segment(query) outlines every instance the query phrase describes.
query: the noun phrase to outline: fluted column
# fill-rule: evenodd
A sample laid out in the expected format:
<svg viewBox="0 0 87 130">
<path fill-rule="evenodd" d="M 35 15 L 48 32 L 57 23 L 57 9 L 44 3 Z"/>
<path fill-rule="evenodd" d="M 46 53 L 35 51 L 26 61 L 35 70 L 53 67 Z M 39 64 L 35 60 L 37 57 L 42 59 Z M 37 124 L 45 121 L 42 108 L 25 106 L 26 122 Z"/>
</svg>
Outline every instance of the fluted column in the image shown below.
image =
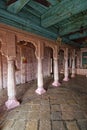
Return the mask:
<svg viewBox="0 0 87 130">
<path fill-rule="evenodd" d="M 38 73 L 37 78 L 37 83 L 38 87 L 35 92 L 40 95 L 46 92 L 46 91 L 43 87 L 43 79 L 42 66 L 42 58 L 37 58 L 38 62 L 38 71 L 37 75 Z"/>
<path fill-rule="evenodd" d="M 16 87 L 15 74 L 14 61 L 14 59 L 10 58 L 8 60 L 8 79 L 7 86 L 7 90 L 8 94 L 7 92 L 8 96 L 8 100 L 5 104 L 8 109 L 11 109 L 17 106 L 19 106 L 19 103 L 16 98 Z"/>
<path fill-rule="evenodd" d="M 59 76 L 58 65 L 58 59 L 56 58 L 54 58 L 54 82 L 51 84 L 56 87 L 59 86 L 60 86 L 59 80 Z"/>
<path fill-rule="evenodd" d="M 72 63 L 72 75 L 71 76 L 72 78 L 75 77 L 75 49 L 73 50 Z"/>
<path fill-rule="evenodd" d="M 65 62 L 65 66 L 64 77 L 63 81 L 68 81 L 69 80 L 68 76 L 69 76 L 68 63 L 68 48 L 66 48 L 64 56 Z"/>
</svg>

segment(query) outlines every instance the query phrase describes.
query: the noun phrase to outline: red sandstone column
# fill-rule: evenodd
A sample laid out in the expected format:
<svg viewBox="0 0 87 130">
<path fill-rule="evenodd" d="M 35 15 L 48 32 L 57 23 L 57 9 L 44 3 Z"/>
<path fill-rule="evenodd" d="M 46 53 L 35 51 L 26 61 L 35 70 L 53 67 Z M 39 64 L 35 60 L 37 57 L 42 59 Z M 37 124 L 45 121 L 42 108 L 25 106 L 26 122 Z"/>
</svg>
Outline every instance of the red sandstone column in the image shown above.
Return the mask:
<svg viewBox="0 0 87 130">
<path fill-rule="evenodd" d="M 65 56 L 64 55 L 65 62 L 65 66 L 64 77 L 63 81 L 68 81 L 69 80 L 68 75 L 69 75 L 68 66 L 68 49 L 67 47 L 64 54 Z"/>
<path fill-rule="evenodd" d="M 35 92 L 40 95 L 45 93 L 46 91 L 43 87 L 43 79 L 42 66 L 42 59 L 38 57 L 37 60 L 38 58 L 38 72 L 37 83 L 38 87 Z"/>
<path fill-rule="evenodd" d="M 73 50 L 72 63 L 72 75 L 71 76 L 72 78 L 75 77 L 75 49 Z"/>
<path fill-rule="evenodd" d="M 17 106 L 19 106 L 19 103 L 16 99 L 16 92 L 15 88 L 16 90 L 15 86 L 16 88 L 15 78 L 15 74 L 14 63 L 14 59 L 10 58 L 8 58 L 8 81 L 7 86 L 8 96 L 8 100 L 5 104 L 8 109 L 11 109 Z"/>
<path fill-rule="evenodd" d="M 51 84 L 56 87 L 60 86 L 59 79 L 58 64 L 58 59 L 56 58 L 54 58 L 54 82 Z"/>
</svg>

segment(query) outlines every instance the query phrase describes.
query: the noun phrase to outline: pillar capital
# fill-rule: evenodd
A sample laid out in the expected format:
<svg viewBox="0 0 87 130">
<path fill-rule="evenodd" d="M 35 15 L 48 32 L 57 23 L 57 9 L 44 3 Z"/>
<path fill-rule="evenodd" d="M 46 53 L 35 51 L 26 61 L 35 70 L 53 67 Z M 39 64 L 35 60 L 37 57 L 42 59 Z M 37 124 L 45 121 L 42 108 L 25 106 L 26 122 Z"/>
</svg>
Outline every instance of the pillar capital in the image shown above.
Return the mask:
<svg viewBox="0 0 87 130">
<path fill-rule="evenodd" d="M 59 59 L 55 57 L 53 59 L 56 61 Z"/>
<path fill-rule="evenodd" d="M 8 59 L 6 60 L 11 61 L 15 61 L 16 57 L 13 57 L 11 56 L 6 58 Z"/>
<path fill-rule="evenodd" d="M 10 57 L 6 59 L 8 59 L 8 78 L 7 87 L 8 97 L 8 101 L 5 103 L 7 108 L 10 109 L 15 108 L 13 107 L 19 106 L 19 103 L 16 99 L 16 88 L 15 75 L 15 74 L 14 60 L 16 60 L 12 57 Z"/>
<path fill-rule="evenodd" d="M 39 58 L 43 59 L 44 57 L 44 44 L 39 41 L 38 42 L 38 43 L 36 51 L 36 58 L 38 59 Z"/>
</svg>

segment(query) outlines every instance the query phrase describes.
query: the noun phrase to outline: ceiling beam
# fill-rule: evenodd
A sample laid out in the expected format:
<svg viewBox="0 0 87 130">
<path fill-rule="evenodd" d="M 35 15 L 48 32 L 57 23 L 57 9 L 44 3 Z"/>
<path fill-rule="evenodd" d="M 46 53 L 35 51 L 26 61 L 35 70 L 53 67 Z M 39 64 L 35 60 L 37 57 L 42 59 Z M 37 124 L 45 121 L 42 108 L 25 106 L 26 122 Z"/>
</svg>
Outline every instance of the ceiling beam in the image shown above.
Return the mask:
<svg viewBox="0 0 87 130">
<path fill-rule="evenodd" d="M 62 36 L 70 34 L 70 33 L 78 31 L 82 29 L 83 27 L 83 29 L 87 28 L 87 14 L 83 15 L 79 16 L 81 15 L 77 15 L 77 19 L 76 17 L 74 18 L 70 21 L 63 25 L 59 28 L 59 35 Z"/>
<path fill-rule="evenodd" d="M 85 31 L 78 32 L 74 34 L 71 34 L 68 38 L 71 40 L 75 40 L 81 38 L 87 37 L 87 30 L 83 30 Z"/>
<path fill-rule="evenodd" d="M 21 11 L 20 10 L 31 0 L 17 0 L 17 1 L 11 4 L 7 7 L 7 10 L 13 13 L 17 13 Z"/>
<path fill-rule="evenodd" d="M 58 0 L 46 0 L 52 5 L 54 5 L 58 3 Z"/>
<path fill-rule="evenodd" d="M 3 23 L 16 27 L 23 30 L 37 34 L 48 38 L 56 40 L 56 39 L 58 35 L 55 33 L 43 28 L 38 25 L 36 25 L 31 21 L 29 19 L 25 19 L 21 18 L 18 16 L 14 14 L 12 14 L 2 9 L 0 9 L 0 22 Z"/>
<path fill-rule="evenodd" d="M 41 14 L 45 13 L 48 9 L 49 8 L 45 6 L 36 2 L 32 0 L 27 4 L 35 10 L 39 12 L 41 13 L 39 14 Z"/>
<path fill-rule="evenodd" d="M 79 43 L 75 42 L 72 41 L 67 38 L 62 37 L 62 42 L 63 42 L 74 47 L 78 47 L 79 48 L 80 47 Z"/>
<path fill-rule="evenodd" d="M 27 12 L 29 16 L 29 12 L 30 13 L 35 16 L 39 18 L 40 18 L 41 15 L 40 12 L 39 13 L 36 9 L 35 11 L 34 9 L 27 5 L 25 5 L 27 6 L 23 8 L 24 11 L 28 11 Z"/>
<path fill-rule="evenodd" d="M 41 23 L 43 27 L 48 27 L 57 23 L 72 16 L 81 12 L 87 9 L 87 0 L 62 0 L 61 2 L 53 6 L 45 13 L 41 16 Z"/>
</svg>

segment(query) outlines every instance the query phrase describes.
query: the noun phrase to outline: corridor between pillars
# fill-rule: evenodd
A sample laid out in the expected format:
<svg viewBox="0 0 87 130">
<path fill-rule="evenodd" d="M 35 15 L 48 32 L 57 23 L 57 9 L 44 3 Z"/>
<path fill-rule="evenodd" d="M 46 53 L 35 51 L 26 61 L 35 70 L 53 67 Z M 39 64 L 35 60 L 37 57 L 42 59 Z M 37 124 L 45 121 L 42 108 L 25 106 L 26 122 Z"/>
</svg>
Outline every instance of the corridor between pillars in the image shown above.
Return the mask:
<svg viewBox="0 0 87 130">
<path fill-rule="evenodd" d="M 57 87 L 61 85 L 59 82 L 59 77 L 58 64 L 58 59 L 56 58 L 54 58 L 54 82 L 51 84 L 56 87 Z"/>
<path fill-rule="evenodd" d="M 16 89 L 15 91 L 16 87 L 15 89 L 16 85 L 15 78 L 15 74 L 14 61 L 15 63 L 14 59 L 10 58 L 8 58 L 8 79 L 7 86 L 8 96 L 8 100 L 5 104 L 7 108 L 7 109 L 11 109 L 17 106 L 19 106 L 20 103 L 16 100 Z"/>
<path fill-rule="evenodd" d="M 37 85 L 38 87 L 35 92 L 40 95 L 45 93 L 46 91 L 43 87 L 43 79 L 42 66 L 42 59 L 41 58 L 37 58 L 38 62 L 38 71 L 37 82 L 38 84 Z"/>
<path fill-rule="evenodd" d="M 64 77 L 63 81 L 68 81 L 69 80 L 68 75 L 69 75 L 68 68 L 68 48 L 66 48 L 64 53 L 65 65 Z"/>
</svg>

